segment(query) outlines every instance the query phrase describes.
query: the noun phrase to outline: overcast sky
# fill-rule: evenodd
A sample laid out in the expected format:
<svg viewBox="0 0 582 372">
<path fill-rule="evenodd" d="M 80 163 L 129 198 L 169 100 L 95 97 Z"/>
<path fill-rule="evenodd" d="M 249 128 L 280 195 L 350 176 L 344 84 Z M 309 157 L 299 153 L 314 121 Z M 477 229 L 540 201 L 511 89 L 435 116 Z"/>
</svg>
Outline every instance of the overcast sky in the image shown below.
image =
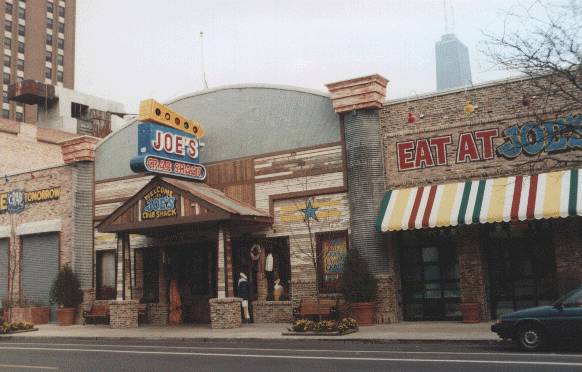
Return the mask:
<svg viewBox="0 0 582 372">
<path fill-rule="evenodd" d="M 177 96 L 202 89 L 199 31 L 204 31 L 204 50 L 207 81 L 210 87 L 244 83 L 267 83 L 299 86 L 325 91 L 324 84 L 377 72 L 389 79 L 388 98 L 407 97 L 413 90 L 419 93 L 436 90 L 434 44 L 444 32 L 443 0 L 251 0 L 228 1 L 214 0 L 77 0 L 76 71 L 76 90 L 122 102 L 130 114 L 136 112 L 140 100 L 150 98 L 165 101 Z M 455 19 L 455 33 L 469 48 L 474 83 L 508 77 L 507 73 L 493 70 L 479 51 L 483 31 L 501 31 L 507 10 L 516 10 L 525 1 L 509 0 L 453 0 Z"/>
</svg>

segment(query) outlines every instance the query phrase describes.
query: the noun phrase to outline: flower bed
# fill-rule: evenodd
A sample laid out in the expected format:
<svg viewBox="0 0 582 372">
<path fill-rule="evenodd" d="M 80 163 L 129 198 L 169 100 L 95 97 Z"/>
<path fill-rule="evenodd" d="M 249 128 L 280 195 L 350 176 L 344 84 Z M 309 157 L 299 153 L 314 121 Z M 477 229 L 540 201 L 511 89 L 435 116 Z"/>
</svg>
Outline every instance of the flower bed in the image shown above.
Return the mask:
<svg viewBox="0 0 582 372">
<path fill-rule="evenodd" d="M 0 334 L 7 334 L 23 332 L 36 330 L 33 324 L 32 323 L 24 322 L 3 322 L 0 326 Z"/>
<path fill-rule="evenodd" d="M 339 321 L 328 320 L 322 321 L 314 321 L 302 319 L 295 322 L 288 330 L 290 332 L 284 332 L 283 335 L 303 335 L 326 336 L 338 336 L 356 332 L 358 329 L 358 325 L 357 321 L 351 318 L 345 318 Z"/>
</svg>

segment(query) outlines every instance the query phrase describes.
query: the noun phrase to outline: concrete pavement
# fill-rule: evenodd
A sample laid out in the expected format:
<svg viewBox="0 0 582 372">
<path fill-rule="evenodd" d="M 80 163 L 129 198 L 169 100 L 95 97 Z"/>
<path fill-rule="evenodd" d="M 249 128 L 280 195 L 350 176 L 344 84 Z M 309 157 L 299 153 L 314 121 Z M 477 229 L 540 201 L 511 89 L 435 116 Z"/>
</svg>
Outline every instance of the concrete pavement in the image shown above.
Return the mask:
<svg viewBox="0 0 582 372">
<path fill-rule="evenodd" d="M 240 328 L 223 330 L 211 329 L 209 325 L 189 325 L 158 327 L 154 326 L 143 326 L 133 329 L 112 329 L 104 325 L 94 325 L 61 327 L 52 324 L 38 326 L 39 331 L 5 336 L 0 337 L 21 338 L 64 338 L 87 339 L 119 339 L 170 340 L 253 340 L 286 339 L 337 340 L 365 341 L 369 342 L 410 341 L 475 341 L 490 342 L 498 340 L 498 336 L 490 331 L 490 323 L 466 324 L 458 322 L 404 322 L 396 324 L 360 327 L 358 332 L 343 336 L 281 336 L 290 324 L 258 324 L 244 325 Z"/>
</svg>

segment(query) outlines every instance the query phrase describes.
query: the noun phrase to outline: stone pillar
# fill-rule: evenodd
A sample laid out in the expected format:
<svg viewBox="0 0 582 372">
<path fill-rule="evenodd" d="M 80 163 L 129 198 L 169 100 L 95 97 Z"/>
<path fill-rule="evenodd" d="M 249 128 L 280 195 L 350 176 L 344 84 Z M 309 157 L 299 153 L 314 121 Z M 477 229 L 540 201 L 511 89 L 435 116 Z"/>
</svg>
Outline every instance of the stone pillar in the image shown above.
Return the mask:
<svg viewBox="0 0 582 372">
<path fill-rule="evenodd" d="M 93 214 L 94 205 L 94 171 L 95 149 L 99 139 L 94 137 L 86 136 L 80 136 L 59 143 L 61 147 L 64 163 L 72 168 L 72 184 L 73 202 L 75 206 L 72 211 L 71 242 L 71 262 L 73 271 L 77 274 L 83 291 L 94 287 L 94 277 L 93 273 L 94 259 L 94 253 L 93 249 L 94 239 Z"/>
<path fill-rule="evenodd" d="M 125 296 L 124 291 L 125 287 L 124 278 L 124 259 L 123 255 L 124 251 L 123 246 L 123 234 L 118 232 L 117 236 L 116 255 L 116 300 L 120 301 L 124 300 Z"/>
<path fill-rule="evenodd" d="M 230 297 L 228 298 L 216 298 L 208 300 L 210 304 L 211 326 L 214 329 L 224 329 L 241 327 L 241 306 L 242 298 Z"/>
<path fill-rule="evenodd" d="M 226 297 L 235 297 L 234 288 L 233 282 L 234 280 L 233 275 L 232 248 L 231 236 L 230 229 L 230 225 L 224 225 L 223 228 L 224 243 L 225 265 L 225 281 Z"/>
<path fill-rule="evenodd" d="M 109 302 L 110 320 L 110 328 L 134 328 L 138 327 L 138 308 L 137 310 L 138 301 L 134 300 L 117 300 Z"/>
<path fill-rule="evenodd" d="M 373 274 L 387 273 L 388 269 L 388 262 L 382 234 L 375 229 L 375 225 L 385 191 L 385 182 L 384 155 L 381 138 L 379 111 L 382 107 L 385 96 L 388 80 L 379 75 L 372 75 L 326 85 L 330 93 L 333 106 L 336 112 L 342 116 L 345 142 L 348 188 L 348 195 L 350 207 L 350 248 L 355 248 L 366 258 Z"/>
<path fill-rule="evenodd" d="M 225 264 L 224 233 L 222 225 L 219 225 L 218 229 L 217 248 L 217 296 L 219 299 L 226 298 L 226 287 Z"/>
<path fill-rule="evenodd" d="M 559 291 L 561 295 L 569 291 L 578 287 L 582 281 L 582 245 L 580 237 L 582 236 L 582 219 L 579 217 L 571 217 L 552 221 L 553 231 L 553 238 L 555 253 L 557 282 Z"/>
<path fill-rule="evenodd" d="M 461 303 L 477 303 L 481 304 L 481 316 L 482 320 L 489 320 L 490 316 L 489 305 L 487 295 L 487 266 L 486 259 L 482 253 L 480 241 L 479 226 L 462 226 L 457 228 L 456 248 L 458 257 L 461 299 Z"/>
</svg>

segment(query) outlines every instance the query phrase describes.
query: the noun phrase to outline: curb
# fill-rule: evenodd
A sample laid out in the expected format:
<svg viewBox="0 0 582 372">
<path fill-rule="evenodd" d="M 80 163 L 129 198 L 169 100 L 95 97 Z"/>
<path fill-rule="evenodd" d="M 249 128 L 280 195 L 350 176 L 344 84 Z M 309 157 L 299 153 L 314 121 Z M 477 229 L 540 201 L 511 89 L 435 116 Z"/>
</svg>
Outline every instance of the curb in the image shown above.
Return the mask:
<svg viewBox="0 0 582 372">
<path fill-rule="evenodd" d="M 192 338 L 178 337 L 174 338 L 162 337 L 124 337 L 126 336 L 114 337 L 109 336 L 103 337 L 61 337 L 39 336 L 18 336 L 4 335 L 0 337 L 0 343 L 4 340 L 16 341 L 21 340 L 26 342 L 39 341 L 56 341 L 60 340 L 77 341 L 138 341 L 142 342 L 163 341 L 173 341 L 177 342 L 206 343 L 218 342 L 229 343 L 262 342 L 267 341 L 271 343 L 286 343 L 290 341 L 315 341 L 320 342 L 372 344 L 409 344 L 413 343 L 432 344 L 440 344 L 444 343 L 457 344 L 490 345 L 504 343 L 501 339 L 497 340 L 489 339 L 470 339 L 466 340 L 460 339 L 379 339 L 357 338 L 343 338 L 339 337 L 327 338 L 321 338 L 312 336 L 303 338 L 296 337 L 284 338 L 261 338 L 251 337 L 247 338 L 205 337 Z"/>
</svg>

